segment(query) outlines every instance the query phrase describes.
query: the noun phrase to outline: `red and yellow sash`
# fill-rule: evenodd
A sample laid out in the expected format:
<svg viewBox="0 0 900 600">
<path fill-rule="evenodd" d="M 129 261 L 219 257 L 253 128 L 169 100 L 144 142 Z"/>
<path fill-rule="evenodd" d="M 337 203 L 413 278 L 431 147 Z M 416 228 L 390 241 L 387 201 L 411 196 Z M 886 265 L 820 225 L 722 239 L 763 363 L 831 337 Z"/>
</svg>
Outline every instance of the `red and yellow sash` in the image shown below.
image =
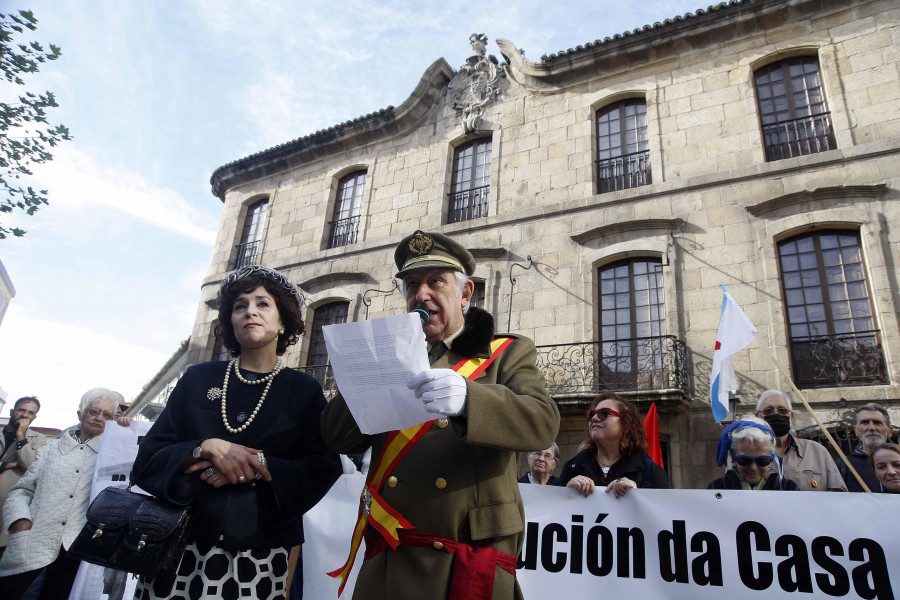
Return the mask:
<svg viewBox="0 0 900 600">
<path fill-rule="evenodd" d="M 386 503 L 379 493 L 388 477 L 402 459 L 425 434 L 436 421 L 432 420 L 401 431 L 394 431 L 389 434 L 377 460 L 370 470 L 360 498 L 360 506 L 357 522 L 353 532 L 349 557 L 341 568 L 328 573 L 331 577 L 340 578 L 339 597 L 342 592 L 352 568 L 367 525 L 368 524 L 377 530 L 392 549 L 396 549 L 400 543 L 398 530 L 415 528 L 401 514 Z M 462 376 L 474 381 L 512 342 L 515 338 L 497 337 L 490 344 L 491 356 L 485 359 L 477 358 L 464 358 L 452 368 Z"/>
</svg>

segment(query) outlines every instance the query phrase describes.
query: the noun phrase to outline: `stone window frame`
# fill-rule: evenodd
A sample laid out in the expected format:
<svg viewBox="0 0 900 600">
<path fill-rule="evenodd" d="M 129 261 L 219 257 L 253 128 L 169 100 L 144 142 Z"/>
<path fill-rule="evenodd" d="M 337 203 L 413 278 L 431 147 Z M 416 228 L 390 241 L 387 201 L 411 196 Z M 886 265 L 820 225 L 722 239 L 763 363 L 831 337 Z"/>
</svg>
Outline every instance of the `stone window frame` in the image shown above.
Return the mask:
<svg viewBox="0 0 900 600">
<path fill-rule="evenodd" d="M 765 162 L 772 162 L 819 153 L 838 148 L 834 112 L 831 106 L 829 88 L 823 63 L 818 48 L 799 47 L 768 55 L 752 64 L 750 70 L 750 85 L 758 122 L 760 139 Z M 804 152 L 798 148 L 796 153 L 789 156 L 774 156 L 776 146 L 769 147 L 766 143 L 765 127 L 772 127 L 774 123 L 766 123 L 760 93 L 759 77 L 767 71 L 781 70 L 788 78 L 781 80 L 789 82 L 792 78 L 786 73 L 792 62 L 803 61 L 815 61 L 818 82 L 824 111 L 811 116 L 827 119 L 828 132 L 822 135 L 826 148 L 809 152 Z M 786 123 L 785 127 L 810 115 L 800 115 L 792 100 L 797 91 L 785 85 L 785 97 L 788 105 L 789 119 L 777 123 Z"/>
<path fill-rule="evenodd" d="M 373 192 L 374 170 L 375 166 L 374 162 L 356 162 L 342 166 L 326 174 L 326 180 L 330 182 L 323 203 L 326 208 L 322 227 L 321 248 L 330 252 L 339 251 L 353 244 L 330 247 L 331 229 L 331 222 L 334 218 L 336 208 L 338 204 L 338 194 L 340 190 L 340 184 L 343 179 L 354 173 L 365 171 L 366 175 L 366 180 L 360 205 L 359 220 L 356 237 L 354 244 L 360 244 L 364 240 L 367 223 L 368 207 L 370 206 Z"/>
<path fill-rule="evenodd" d="M 589 126 L 591 145 L 590 167 L 591 171 L 592 191 L 594 195 L 608 194 L 624 190 L 617 190 L 601 191 L 601 184 L 599 180 L 597 163 L 600 152 L 598 134 L 598 115 L 607 107 L 632 100 L 642 100 L 646 108 L 647 130 L 647 146 L 649 171 L 652 179 L 645 184 L 633 187 L 647 187 L 653 185 L 652 174 L 657 173 L 659 182 L 664 180 L 660 166 L 660 131 L 659 114 L 656 97 L 660 94 L 661 88 L 654 89 L 627 89 L 607 94 L 591 103 L 589 113 Z"/>
<path fill-rule="evenodd" d="M 842 386 L 838 381 L 806 381 L 798 371 L 801 358 L 795 354 L 794 345 L 797 340 L 817 337 L 824 339 L 834 336 L 845 336 L 848 340 L 861 333 L 868 344 L 874 340 L 884 368 L 880 378 L 870 374 L 862 379 L 844 384 L 852 387 L 890 384 L 891 380 L 889 365 L 885 363 L 887 341 L 884 336 L 885 332 L 877 306 L 877 298 L 866 250 L 866 242 L 861 224 L 834 222 L 812 224 L 791 229 L 773 237 L 775 258 L 777 265 L 777 279 L 780 295 L 785 351 L 791 366 L 792 376 L 800 389 L 834 388 Z M 805 299 L 802 305 L 792 304 L 788 297 L 789 290 L 798 288 L 787 288 L 781 248 L 789 243 L 810 237 L 819 238 L 827 235 L 850 235 L 856 238 L 861 278 L 855 281 L 864 283 L 865 298 L 849 298 L 847 302 L 867 300 L 871 325 L 868 329 L 839 332 L 833 327 L 835 318 L 833 307 L 843 301 L 831 297 L 828 280 L 822 278 L 828 265 L 822 263 L 824 257 L 820 242 L 815 244 L 816 268 L 820 275 L 819 285 L 822 295 L 827 332 L 794 336 L 790 309 L 818 304 Z M 834 349 L 827 352 L 833 359 Z"/>
<path fill-rule="evenodd" d="M 311 316 L 307 321 L 309 323 L 308 336 L 309 341 L 306 349 L 306 353 L 304 362 L 306 367 L 321 367 L 327 365 L 328 363 L 313 364 L 312 361 L 321 354 L 314 354 L 315 350 L 314 345 L 320 344 L 324 349 L 324 339 L 317 339 L 321 332 L 321 327 L 325 325 L 332 324 L 337 322 L 344 323 L 348 322 L 350 318 L 350 300 L 340 297 L 329 297 L 329 298 L 321 300 L 310 306 Z M 343 321 L 334 321 L 322 324 L 319 327 L 318 334 L 316 328 L 323 309 L 330 307 L 337 307 L 342 305 L 346 310 Z M 328 356 L 326 352 L 323 356 Z"/>
<path fill-rule="evenodd" d="M 269 194 L 255 194 L 241 202 L 240 217 L 237 221 L 228 265 L 233 269 L 246 264 L 259 264 L 259 259 L 263 253 L 267 230 L 271 221 L 270 217 L 273 195 Z M 247 220 L 253 207 L 264 202 L 266 203 L 264 221 L 257 231 L 258 235 L 255 240 L 244 239 L 248 226 Z M 241 247 L 251 243 L 256 244 L 251 256 L 240 257 L 240 254 L 248 251 Z"/>
<path fill-rule="evenodd" d="M 485 213 L 475 219 L 498 214 L 498 196 L 497 192 L 499 185 L 499 162 L 497 158 L 500 147 L 500 130 L 485 130 L 459 136 L 448 143 L 446 161 L 447 167 L 445 171 L 446 175 L 444 188 L 447 192 L 443 195 L 441 212 L 443 224 L 452 225 L 465 225 L 474 219 L 468 219 L 458 220 L 451 223 L 449 219 L 450 205 L 450 198 L 453 193 L 453 182 L 456 165 L 458 148 L 477 140 L 484 139 L 489 140 L 491 144 L 491 156 L 489 181 L 485 206 Z"/>
</svg>

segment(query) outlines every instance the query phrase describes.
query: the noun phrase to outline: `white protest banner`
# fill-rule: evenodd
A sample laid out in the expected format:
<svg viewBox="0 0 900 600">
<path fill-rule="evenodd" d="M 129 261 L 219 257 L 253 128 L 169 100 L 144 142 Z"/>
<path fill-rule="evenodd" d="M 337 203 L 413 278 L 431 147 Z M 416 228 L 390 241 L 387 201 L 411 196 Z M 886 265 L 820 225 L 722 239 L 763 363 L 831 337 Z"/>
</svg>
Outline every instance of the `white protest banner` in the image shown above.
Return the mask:
<svg viewBox="0 0 900 600">
<path fill-rule="evenodd" d="M 893 584 L 900 581 L 900 496 L 885 494 L 860 494 L 710 490 L 632 490 L 619 501 L 600 488 L 587 499 L 568 489 L 524 484 L 520 486 L 526 513 L 526 538 L 517 575 L 525 598 L 536 599 L 627 595 L 644 599 L 787 599 L 798 591 L 819 598 L 894 599 Z M 343 564 L 349 549 L 349 537 L 363 480 L 359 475 L 356 485 L 337 485 L 305 519 L 304 580 L 305 598 L 336 598 L 337 583 L 324 573 Z M 348 597 L 353 589 L 349 583 L 343 594 Z"/>
<path fill-rule="evenodd" d="M 122 427 L 113 420 L 106 424 L 94 471 L 90 499 L 93 500 L 102 489 L 112 486 L 126 488 L 132 465 L 136 457 L 139 442 L 152 426 L 150 422 L 132 421 L 129 427 Z M 120 600 L 133 597 L 136 585 L 136 579 L 127 573 L 93 564 L 82 562 L 69 597 L 70 600 Z"/>
</svg>

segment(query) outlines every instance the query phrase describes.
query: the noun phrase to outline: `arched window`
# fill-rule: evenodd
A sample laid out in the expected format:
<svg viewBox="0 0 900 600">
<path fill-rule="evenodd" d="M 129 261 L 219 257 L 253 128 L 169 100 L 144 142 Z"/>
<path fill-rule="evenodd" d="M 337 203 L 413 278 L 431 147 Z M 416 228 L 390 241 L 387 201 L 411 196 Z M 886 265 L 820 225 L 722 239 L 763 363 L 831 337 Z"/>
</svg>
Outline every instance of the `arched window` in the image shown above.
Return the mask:
<svg viewBox="0 0 900 600">
<path fill-rule="evenodd" d="M 449 201 L 448 224 L 487 216 L 490 185 L 491 165 L 491 138 L 487 137 L 471 141 L 455 148 L 454 162 Z"/>
<path fill-rule="evenodd" d="M 619 390 L 656 389 L 667 387 L 665 369 L 669 347 L 665 333 L 665 307 L 662 266 L 660 259 L 636 258 L 605 265 L 598 270 L 600 311 L 600 338 L 599 377 L 601 389 Z"/>
<path fill-rule="evenodd" d="M 259 247 L 263 234 L 268 206 L 268 199 L 262 199 L 249 206 L 246 215 L 240 243 L 236 248 L 235 259 L 233 268 L 237 269 L 243 266 L 257 263 Z"/>
<path fill-rule="evenodd" d="M 328 356 L 322 328 L 327 325 L 345 323 L 347 319 L 349 303 L 340 301 L 325 304 L 315 309 L 313 324 L 310 336 L 310 347 L 306 366 L 313 367 L 324 366 L 328 364 Z"/>
<path fill-rule="evenodd" d="M 777 62 L 755 72 L 755 80 L 766 160 L 773 161 L 821 152 L 836 148 L 836 143 L 819 72 L 819 63 L 816 57 L 800 57 Z"/>
<path fill-rule="evenodd" d="M 800 235 L 780 243 L 778 249 L 794 379 L 799 387 L 825 387 L 887 383 L 887 375 L 880 337 L 870 300 L 870 295 L 860 248 L 859 234 L 854 231 L 826 231 Z"/>
<path fill-rule="evenodd" d="M 333 248 L 357 243 L 359 224 L 367 174 L 365 170 L 359 170 L 345 176 L 339 182 L 334 207 L 333 218 L 330 224 L 330 230 L 327 248 Z"/>
<path fill-rule="evenodd" d="M 602 193 L 646 185 L 652 183 L 647 125 L 646 102 L 642 99 L 629 99 L 605 107 L 597 112 L 597 181 L 598 193 Z"/>
</svg>

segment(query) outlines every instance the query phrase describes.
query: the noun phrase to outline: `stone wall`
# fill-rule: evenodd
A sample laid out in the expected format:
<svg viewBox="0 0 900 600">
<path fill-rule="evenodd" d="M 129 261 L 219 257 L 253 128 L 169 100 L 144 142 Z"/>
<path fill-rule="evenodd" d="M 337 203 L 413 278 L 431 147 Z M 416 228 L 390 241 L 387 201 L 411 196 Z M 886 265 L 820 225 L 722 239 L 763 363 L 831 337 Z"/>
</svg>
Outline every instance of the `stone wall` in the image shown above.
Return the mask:
<svg viewBox="0 0 900 600">
<path fill-rule="evenodd" d="M 487 309 L 495 315 L 499 327 L 532 337 L 537 345 L 598 340 L 597 267 L 626 256 L 658 256 L 663 264 L 667 332 L 687 343 L 691 392 L 678 407 L 661 413 L 661 427 L 671 446 L 669 473 L 678 487 L 704 486 L 719 473 L 712 459 L 720 427 L 713 423 L 708 405 L 709 373 L 724 284 L 760 331 L 751 349 L 735 356 L 741 412 L 746 415 L 760 392 L 769 388 L 789 389 L 790 364 L 776 245 L 784 237 L 814 229 L 841 227 L 860 232 L 875 314 L 893 383 L 900 378 L 891 358 L 900 355 L 897 266 L 900 255 L 900 76 L 898 62 L 900 8 L 891 2 L 766 1 L 730 6 L 659 28 L 532 64 L 511 55 L 503 95 L 487 105 L 477 131 L 470 134 L 442 91 L 452 73 L 443 61 L 436 61 L 408 102 L 372 125 L 364 119 L 335 130 L 330 139 L 302 139 L 303 151 L 271 150 L 228 166 L 234 180 L 222 179 L 223 215 L 193 334 L 191 356 L 196 361 L 210 358 L 214 310 L 209 307 L 239 239 L 246 207 L 264 196 L 271 200 L 259 263 L 285 271 L 307 296 L 309 324 L 317 307 L 334 300 L 349 301 L 351 319 L 384 317 L 404 310 L 400 293 L 372 294 L 369 308 L 361 302 L 367 289 L 389 290 L 394 273 L 393 250 L 399 239 L 417 229 L 438 230 L 453 236 L 482 256 L 475 276 L 485 282 Z M 752 73 L 772 61 L 799 55 L 818 57 L 838 149 L 766 163 Z M 615 192 L 597 194 L 595 116 L 599 108 L 632 96 L 646 99 L 653 184 Z M 492 169 L 488 217 L 445 225 L 454 148 L 476 135 L 492 139 Z M 325 249 L 338 178 L 359 167 L 368 171 L 358 242 L 349 246 Z M 810 389 L 806 396 L 823 412 L 834 408 L 841 399 L 900 404 L 900 385 Z M 564 459 L 573 455 L 584 431 L 584 401 L 568 407 L 559 439 Z M 290 365 L 305 365 L 308 338 L 286 356 Z"/>
</svg>

